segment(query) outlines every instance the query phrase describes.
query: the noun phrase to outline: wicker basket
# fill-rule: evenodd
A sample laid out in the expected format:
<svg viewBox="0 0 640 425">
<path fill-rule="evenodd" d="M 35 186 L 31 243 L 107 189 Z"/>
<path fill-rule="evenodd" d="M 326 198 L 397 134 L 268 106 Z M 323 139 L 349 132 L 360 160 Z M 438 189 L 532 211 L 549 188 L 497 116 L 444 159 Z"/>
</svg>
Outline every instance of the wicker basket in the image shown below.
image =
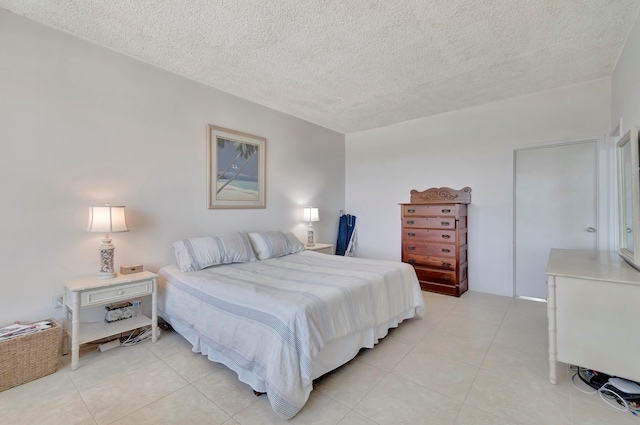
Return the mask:
<svg viewBox="0 0 640 425">
<path fill-rule="evenodd" d="M 54 319 L 45 319 L 53 324 L 51 328 L 7 340 L 0 341 L 0 392 L 56 372 L 58 361 L 58 344 L 61 327 Z"/>
</svg>

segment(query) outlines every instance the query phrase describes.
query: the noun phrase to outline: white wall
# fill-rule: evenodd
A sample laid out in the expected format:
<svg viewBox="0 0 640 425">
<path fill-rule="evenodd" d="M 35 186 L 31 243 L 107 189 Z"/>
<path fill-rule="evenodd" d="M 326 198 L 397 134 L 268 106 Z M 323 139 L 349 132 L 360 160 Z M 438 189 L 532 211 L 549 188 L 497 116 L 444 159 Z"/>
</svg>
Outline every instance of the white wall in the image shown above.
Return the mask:
<svg viewBox="0 0 640 425">
<path fill-rule="evenodd" d="M 301 221 L 303 205 L 319 206 L 322 221 L 314 225 L 319 242 L 336 241 L 338 211 L 344 208 L 344 139 L 343 135 L 207 87 L 9 13 L 0 8 L 0 170 L 0 267 L 1 273 L 0 326 L 17 321 L 60 316 L 60 310 L 52 310 L 52 298 L 61 291 L 62 280 L 97 273 L 100 235 L 85 233 L 88 206 L 108 203 L 126 205 L 130 232 L 111 235 L 116 248 L 115 265 L 142 264 L 152 272 L 173 260 L 172 241 L 187 237 L 236 230 L 292 230 L 303 237 L 306 227 Z M 206 124 L 213 124 L 267 138 L 267 208 L 246 210 L 207 210 L 206 205 Z"/>
<path fill-rule="evenodd" d="M 346 204 L 348 212 L 357 215 L 358 229 L 357 256 L 401 260 L 399 203 L 409 202 L 411 189 L 423 190 L 431 187 L 472 188 L 472 203 L 469 209 L 469 289 L 511 296 L 513 292 L 512 266 L 513 168 L 513 148 L 604 134 L 609 131 L 610 79 L 606 78 L 582 84 L 457 111 L 346 136 Z"/>
<path fill-rule="evenodd" d="M 616 127 L 622 117 L 622 130 L 625 134 L 632 127 L 640 127 L 640 15 L 639 15 L 628 37 L 625 45 L 616 65 L 612 78 L 612 98 L 611 119 L 612 127 Z"/>
</svg>

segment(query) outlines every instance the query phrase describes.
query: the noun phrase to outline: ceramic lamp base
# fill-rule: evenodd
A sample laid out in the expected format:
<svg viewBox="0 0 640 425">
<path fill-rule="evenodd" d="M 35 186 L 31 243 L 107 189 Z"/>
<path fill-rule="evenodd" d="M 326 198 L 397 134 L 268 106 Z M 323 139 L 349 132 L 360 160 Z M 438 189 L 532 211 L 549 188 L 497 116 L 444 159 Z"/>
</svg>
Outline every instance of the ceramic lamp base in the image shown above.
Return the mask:
<svg viewBox="0 0 640 425">
<path fill-rule="evenodd" d="M 103 244 L 99 247 L 100 255 L 100 271 L 97 276 L 98 279 L 109 279 L 118 276 L 114 269 L 114 251 L 115 247 L 111 243 L 111 239 L 103 239 Z"/>
<path fill-rule="evenodd" d="M 304 245 L 311 247 L 311 246 L 315 246 L 315 231 L 312 226 L 309 226 L 308 230 L 307 231 L 307 243 Z"/>
</svg>

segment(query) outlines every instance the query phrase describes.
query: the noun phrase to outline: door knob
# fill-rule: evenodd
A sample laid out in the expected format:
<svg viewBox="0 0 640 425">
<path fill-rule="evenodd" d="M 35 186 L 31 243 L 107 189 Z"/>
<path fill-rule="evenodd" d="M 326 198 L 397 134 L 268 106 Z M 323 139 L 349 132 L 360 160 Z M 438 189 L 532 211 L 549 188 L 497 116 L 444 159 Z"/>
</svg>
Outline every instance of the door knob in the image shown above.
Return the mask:
<svg viewBox="0 0 640 425">
<path fill-rule="evenodd" d="M 588 227 L 586 230 L 587 232 L 592 233 L 596 232 L 596 229 L 592 227 Z"/>
</svg>

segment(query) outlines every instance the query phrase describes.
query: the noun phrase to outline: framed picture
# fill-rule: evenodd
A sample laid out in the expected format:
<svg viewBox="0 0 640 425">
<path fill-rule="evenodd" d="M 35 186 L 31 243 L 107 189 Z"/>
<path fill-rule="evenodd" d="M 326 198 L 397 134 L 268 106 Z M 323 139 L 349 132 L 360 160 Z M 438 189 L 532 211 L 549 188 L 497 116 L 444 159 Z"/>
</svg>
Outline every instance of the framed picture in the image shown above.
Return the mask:
<svg viewBox="0 0 640 425">
<path fill-rule="evenodd" d="M 208 209 L 266 208 L 266 174 L 265 169 L 266 139 L 256 136 L 211 125 L 207 125 L 207 187 Z"/>
</svg>

